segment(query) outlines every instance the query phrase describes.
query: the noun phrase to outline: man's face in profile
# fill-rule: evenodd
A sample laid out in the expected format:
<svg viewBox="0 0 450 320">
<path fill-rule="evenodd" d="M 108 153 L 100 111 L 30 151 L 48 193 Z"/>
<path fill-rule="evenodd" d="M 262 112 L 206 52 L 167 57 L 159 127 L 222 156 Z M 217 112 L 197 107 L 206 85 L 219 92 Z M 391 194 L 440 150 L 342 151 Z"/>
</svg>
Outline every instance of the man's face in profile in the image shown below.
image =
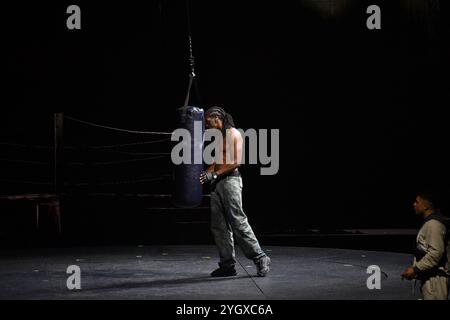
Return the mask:
<svg viewBox="0 0 450 320">
<path fill-rule="evenodd" d="M 220 129 L 221 127 L 221 122 L 219 118 L 217 117 L 206 117 L 205 120 L 205 128 L 208 129 Z"/>
<path fill-rule="evenodd" d="M 419 196 L 417 196 L 413 205 L 415 212 L 418 215 L 422 214 L 429 208 L 429 204 L 428 201 L 424 199 Z"/>
</svg>

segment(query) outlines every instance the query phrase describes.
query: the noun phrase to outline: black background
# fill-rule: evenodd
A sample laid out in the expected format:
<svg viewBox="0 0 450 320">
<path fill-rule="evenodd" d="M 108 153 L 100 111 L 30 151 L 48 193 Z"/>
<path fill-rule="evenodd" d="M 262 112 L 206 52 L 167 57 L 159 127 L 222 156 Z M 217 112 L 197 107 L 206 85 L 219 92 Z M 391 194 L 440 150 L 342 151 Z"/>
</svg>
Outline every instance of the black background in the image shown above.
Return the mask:
<svg viewBox="0 0 450 320">
<path fill-rule="evenodd" d="M 283 2 L 231 1 L 191 1 L 190 8 L 196 70 L 200 96 L 193 94 L 192 104 L 205 108 L 219 104 L 234 116 L 238 128 L 255 128 L 280 129 L 280 170 L 276 176 L 261 176 L 257 165 L 242 166 L 244 181 L 244 208 L 258 232 L 288 232 L 315 228 L 333 230 L 337 228 L 414 228 L 417 222 L 411 207 L 416 191 L 425 188 L 447 190 L 449 176 L 447 144 L 449 133 L 447 123 L 449 52 L 448 3 L 441 1 L 439 11 L 433 13 L 425 1 L 304 1 Z M 175 109 L 183 104 L 188 81 L 187 11 L 185 2 L 159 0 L 144 2 L 94 2 L 78 1 L 82 16 L 82 30 L 67 30 L 66 25 L 68 2 L 52 3 L 21 3 L 3 8 L 5 25 L 2 49 L 6 52 L 0 142 L 48 145 L 53 143 L 53 113 L 57 112 L 105 125 L 136 130 L 170 131 L 175 128 Z M 52 181 L 52 152 L 46 149 L 16 148 L 4 145 L 1 158 L 47 161 L 51 164 L 44 168 L 26 164 L 2 163 L 0 188 L 3 194 L 50 191 L 52 187 L 6 182 L 6 179 Z M 149 138 L 84 127 L 66 120 L 65 137 L 67 145 L 81 147 L 143 141 Z M 100 181 L 171 173 L 171 164 L 167 160 L 102 169 L 95 173 Z M 91 204 L 81 208 L 91 208 L 90 214 L 78 212 L 75 224 L 82 228 L 96 228 L 92 241 L 112 237 L 103 233 L 111 222 L 110 213 L 101 212 L 103 204 Z M 125 234 L 145 233 L 141 218 L 128 206 L 117 211 L 115 220 Z M 171 192 L 172 182 L 155 183 L 97 188 L 95 192 Z M 367 30 L 366 7 L 377 3 L 382 9 L 382 30 Z M 163 224 L 156 215 L 152 223 L 168 227 L 162 232 L 167 237 L 174 231 L 170 219 Z M 82 170 L 68 169 L 68 182 L 83 180 Z M 137 152 L 168 151 L 167 147 L 137 148 Z M 84 158 L 86 153 L 72 154 L 68 152 L 66 160 Z M 105 161 L 118 155 L 88 155 Z M 184 219 L 195 221 L 195 214 Z M 67 219 L 66 228 L 74 227 Z"/>
</svg>

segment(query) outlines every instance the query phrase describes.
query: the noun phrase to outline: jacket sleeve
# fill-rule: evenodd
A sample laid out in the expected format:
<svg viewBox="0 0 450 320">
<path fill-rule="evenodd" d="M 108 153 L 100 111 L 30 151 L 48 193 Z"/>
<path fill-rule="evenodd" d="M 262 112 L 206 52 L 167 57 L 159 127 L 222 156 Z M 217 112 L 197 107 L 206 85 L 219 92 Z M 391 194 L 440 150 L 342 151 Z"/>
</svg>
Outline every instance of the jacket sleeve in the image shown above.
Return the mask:
<svg viewBox="0 0 450 320">
<path fill-rule="evenodd" d="M 446 228 L 441 222 L 434 220 L 430 220 L 427 224 L 427 229 L 425 233 L 425 238 L 427 245 L 427 251 L 426 255 L 415 264 L 416 271 L 422 272 L 437 267 L 445 251 L 445 242 Z"/>
</svg>

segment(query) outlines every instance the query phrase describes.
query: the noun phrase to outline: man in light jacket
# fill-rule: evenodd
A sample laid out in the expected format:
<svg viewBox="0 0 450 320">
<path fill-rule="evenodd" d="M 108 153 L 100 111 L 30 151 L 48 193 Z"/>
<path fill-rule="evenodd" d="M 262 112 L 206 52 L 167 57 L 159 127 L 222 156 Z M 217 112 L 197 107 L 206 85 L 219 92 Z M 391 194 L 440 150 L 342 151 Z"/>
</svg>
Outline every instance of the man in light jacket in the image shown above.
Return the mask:
<svg viewBox="0 0 450 320">
<path fill-rule="evenodd" d="M 431 194 L 419 194 L 414 203 L 414 207 L 416 214 L 423 216 L 424 222 L 418 233 L 416 243 L 416 249 L 413 266 L 406 269 L 401 276 L 409 280 L 416 279 L 420 280 L 421 284 L 421 290 L 424 300 L 447 300 L 448 296 L 449 273 L 448 244 L 448 238 L 449 219 L 440 213 L 435 196 Z"/>
</svg>

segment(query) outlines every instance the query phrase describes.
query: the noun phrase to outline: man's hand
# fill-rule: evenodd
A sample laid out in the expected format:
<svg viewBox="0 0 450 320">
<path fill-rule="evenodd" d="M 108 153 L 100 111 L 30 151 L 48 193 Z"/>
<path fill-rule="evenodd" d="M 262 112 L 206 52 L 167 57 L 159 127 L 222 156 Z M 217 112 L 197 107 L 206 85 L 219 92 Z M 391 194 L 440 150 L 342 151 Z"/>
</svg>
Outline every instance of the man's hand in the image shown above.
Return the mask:
<svg viewBox="0 0 450 320">
<path fill-rule="evenodd" d="M 202 172 L 199 179 L 201 184 L 203 184 L 207 182 L 211 183 L 212 182 L 217 179 L 217 174 L 214 172 L 209 172 L 206 171 Z"/>
<path fill-rule="evenodd" d="M 401 277 L 407 279 L 407 280 L 411 280 L 415 278 L 416 276 L 416 274 L 413 268 L 411 267 L 407 268 L 401 275 Z"/>
</svg>

